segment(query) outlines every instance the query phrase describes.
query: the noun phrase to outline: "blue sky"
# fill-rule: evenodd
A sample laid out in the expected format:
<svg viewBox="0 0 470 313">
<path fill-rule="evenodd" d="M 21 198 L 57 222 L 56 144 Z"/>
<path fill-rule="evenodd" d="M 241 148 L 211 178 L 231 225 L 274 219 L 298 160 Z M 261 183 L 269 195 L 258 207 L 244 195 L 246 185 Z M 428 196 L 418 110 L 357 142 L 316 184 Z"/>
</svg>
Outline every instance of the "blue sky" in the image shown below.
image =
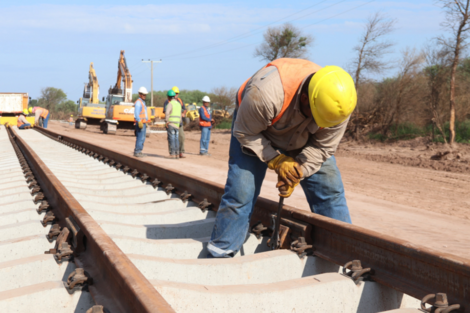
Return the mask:
<svg viewBox="0 0 470 313">
<path fill-rule="evenodd" d="M 433 38 L 443 33 L 440 24 L 444 16 L 440 7 L 433 1 L 369 1 L 322 0 L 310 1 L 202 1 L 197 3 L 193 1 L 89 1 L 4 1 L 0 2 L 2 16 L 0 23 L 0 34 L 2 45 L 0 52 L 0 92 L 29 92 L 33 99 L 40 94 L 41 88 L 50 86 L 63 89 L 71 100 L 77 100 L 81 95 L 88 76 L 89 63 L 94 62 L 100 86 L 100 98 L 106 95 L 109 87 L 115 84 L 119 52 L 123 49 L 134 81 L 134 93 L 141 85 L 150 89 L 150 66 L 141 62 L 142 59 L 164 60 L 154 68 L 154 90 L 166 90 L 176 85 L 181 89 L 197 89 L 208 91 L 218 86 L 236 87 L 266 63 L 253 57 L 254 48 L 262 41 L 262 35 L 267 26 L 275 26 L 289 21 L 314 37 L 314 44 L 308 59 L 320 65 L 334 65 L 348 67 L 354 55 L 352 50 L 363 30 L 363 26 L 368 17 L 376 11 L 380 11 L 397 20 L 396 29 L 389 37 L 396 45 L 393 53 L 384 58 L 394 65 L 402 50 L 408 47 L 420 49 Z M 394 75 L 392 70 L 386 75 Z"/>
</svg>

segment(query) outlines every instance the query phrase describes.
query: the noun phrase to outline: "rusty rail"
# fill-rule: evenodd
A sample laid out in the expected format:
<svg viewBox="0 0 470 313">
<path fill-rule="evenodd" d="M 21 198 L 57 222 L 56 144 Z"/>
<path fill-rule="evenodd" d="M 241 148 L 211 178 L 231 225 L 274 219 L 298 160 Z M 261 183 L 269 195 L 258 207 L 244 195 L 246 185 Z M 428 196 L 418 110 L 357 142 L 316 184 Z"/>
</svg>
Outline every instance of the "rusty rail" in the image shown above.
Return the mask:
<svg viewBox="0 0 470 313">
<path fill-rule="evenodd" d="M 93 284 L 89 288 L 96 303 L 102 305 L 111 312 L 156 312 L 169 313 L 174 311 L 170 306 L 128 258 L 55 176 L 23 139 L 17 136 L 14 130 L 10 128 L 11 134 L 27 161 L 49 203 L 53 209 L 54 214 L 59 219 L 61 226 L 65 226 L 67 218 L 72 218 L 78 226 L 80 235 L 76 237 L 78 241 L 74 261 L 78 267 L 85 269 L 93 279 Z"/>
<path fill-rule="evenodd" d="M 450 303 L 457 303 L 461 305 L 461 312 L 470 311 L 470 260 L 443 252 L 433 250 L 353 225 L 346 224 L 326 217 L 284 205 L 282 212 L 282 225 L 289 227 L 299 235 L 305 236 L 308 243 L 313 245 L 314 255 L 342 266 L 350 260 L 360 259 L 364 267 L 372 268 L 374 272 L 372 279 L 377 282 L 422 300 L 425 295 L 441 292 L 447 294 Z M 125 155 L 117 151 L 99 146 L 45 129 L 37 128 L 36 130 L 54 139 L 70 145 L 76 145 L 91 151 L 138 172 L 136 175 L 147 175 L 150 180 L 157 178 L 164 186 L 170 184 L 175 188 L 173 192 L 180 194 L 186 192 L 192 195 L 192 201 L 200 202 L 205 199 L 211 203 L 211 209 L 216 210 L 223 194 L 224 186 L 183 173 L 163 168 L 151 163 Z M 271 216 L 277 212 L 277 202 L 260 197 L 255 206 L 251 224 L 261 222 L 265 225 L 270 225 Z"/>
</svg>

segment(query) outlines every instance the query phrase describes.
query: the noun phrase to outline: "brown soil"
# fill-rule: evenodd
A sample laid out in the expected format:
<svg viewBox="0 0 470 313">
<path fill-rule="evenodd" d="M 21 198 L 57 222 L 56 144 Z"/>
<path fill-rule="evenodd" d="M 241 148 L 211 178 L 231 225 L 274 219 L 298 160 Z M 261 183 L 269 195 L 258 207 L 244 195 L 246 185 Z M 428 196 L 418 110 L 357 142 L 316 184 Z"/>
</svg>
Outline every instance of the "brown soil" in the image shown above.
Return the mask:
<svg viewBox="0 0 470 313">
<path fill-rule="evenodd" d="M 425 138 L 392 144 L 372 143 L 364 144 L 342 143 L 337 154 L 338 165 L 341 171 L 346 191 L 346 195 L 352 218 L 354 224 L 434 249 L 470 258 L 470 192 L 468 187 L 470 183 L 469 167 L 470 149 L 467 145 L 458 145 L 452 150 L 443 145 L 429 145 Z M 230 131 L 214 130 L 212 134 L 210 148 L 211 157 L 199 157 L 200 131 L 186 131 L 186 159 L 170 160 L 162 158 L 168 153 L 166 133 L 153 134 L 146 140 L 144 151 L 148 156 L 145 160 L 155 164 L 200 177 L 222 184 L 226 181 Z M 119 131 L 117 136 L 102 134 L 97 127 L 89 126 L 86 131 L 78 130 L 63 123 L 50 121 L 50 129 L 56 131 L 127 153 L 131 156 L 135 143 L 135 138 L 132 131 Z M 278 197 L 275 187 L 276 174 L 268 170 L 261 192 L 261 196 L 277 201 Z M 285 203 L 302 209 L 309 209 L 301 188 L 297 188 L 294 193 Z M 442 159 L 434 161 L 431 157 Z"/>
<path fill-rule="evenodd" d="M 337 152 L 336 156 L 353 156 L 372 161 L 381 162 L 426 168 L 443 171 L 470 174 L 470 145 L 466 144 L 454 144 L 452 148 L 448 145 L 439 143 L 432 143 L 429 138 L 420 137 L 415 139 L 411 140 L 385 144 L 386 143 L 375 142 L 363 143 L 359 144 L 355 142 L 343 142 Z"/>
</svg>

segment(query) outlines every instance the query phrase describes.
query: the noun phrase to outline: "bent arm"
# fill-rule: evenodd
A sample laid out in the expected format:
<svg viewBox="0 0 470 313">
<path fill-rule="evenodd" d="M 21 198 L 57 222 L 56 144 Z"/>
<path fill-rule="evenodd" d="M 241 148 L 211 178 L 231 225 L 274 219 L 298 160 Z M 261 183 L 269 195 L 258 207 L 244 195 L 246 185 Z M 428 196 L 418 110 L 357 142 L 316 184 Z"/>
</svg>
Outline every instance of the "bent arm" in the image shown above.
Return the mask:
<svg viewBox="0 0 470 313">
<path fill-rule="evenodd" d="M 258 87 L 252 85 L 250 89 L 246 91 L 245 95 L 238 110 L 233 132 L 234 135 L 240 143 L 244 152 L 248 154 L 254 153 L 262 161 L 267 162 L 274 158 L 279 154 L 271 145 L 271 142 L 261 133 L 264 131 L 271 125 L 271 121 L 274 117 L 273 105 L 265 100 L 261 92 Z"/>
<path fill-rule="evenodd" d="M 324 162 L 334 154 L 345 132 L 349 119 L 336 126 L 335 127 L 320 129 L 315 134 L 311 135 L 307 144 L 296 158 L 296 159 L 301 165 L 304 177 L 308 177 L 316 173 L 321 167 Z"/>
<path fill-rule="evenodd" d="M 166 107 L 165 114 L 165 120 L 167 124 L 169 121 L 170 116 L 172 111 L 172 103 L 170 102 L 169 101 Z"/>
<path fill-rule="evenodd" d="M 37 109 L 35 112 L 35 124 L 37 124 L 39 120 L 39 118 L 42 112 L 42 110 Z"/>
</svg>

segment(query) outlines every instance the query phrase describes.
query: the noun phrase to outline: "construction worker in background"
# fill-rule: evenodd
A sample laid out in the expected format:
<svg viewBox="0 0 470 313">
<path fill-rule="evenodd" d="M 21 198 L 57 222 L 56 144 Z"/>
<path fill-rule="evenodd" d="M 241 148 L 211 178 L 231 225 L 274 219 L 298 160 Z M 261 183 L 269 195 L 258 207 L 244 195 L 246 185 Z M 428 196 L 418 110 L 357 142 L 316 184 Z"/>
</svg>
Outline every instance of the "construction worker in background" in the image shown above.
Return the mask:
<svg viewBox="0 0 470 313">
<path fill-rule="evenodd" d="M 142 153 L 143 148 L 146 137 L 147 124 L 149 121 L 147 114 L 147 109 L 145 103 L 146 95 L 149 93 L 145 87 L 140 87 L 138 91 L 140 97 L 135 101 L 134 108 L 135 129 L 136 139 L 136 143 L 134 153 L 134 157 L 145 157 Z"/>
<path fill-rule="evenodd" d="M 17 119 L 17 125 L 18 129 L 27 129 L 31 128 L 31 124 L 27 121 L 25 116 L 28 115 L 28 110 L 24 109 L 25 110 L 21 113 L 20 114 Z"/>
<path fill-rule="evenodd" d="M 176 94 L 173 90 L 169 90 L 167 93 L 168 102 L 166 106 L 165 113 L 165 119 L 167 131 L 167 136 L 169 144 L 169 155 L 165 158 L 174 159 L 179 159 L 179 132 L 180 126 L 182 122 L 182 107 L 180 103 L 175 98 Z"/>
<path fill-rule="evenodd" d="M 33 108 L 33 112 L 35 115 L 35 124 L 36 126 L 40 126 L 44 128 L 47 128 L 50 115 L 50 113 L 47 109 L 39 107 L 35 107 Z"/>
<path fill-rule="evenodd" d="M 71 115 L 69 119 L 69 125 L 72 126 L 73 124 L 73 115 Z"/>
<path fill-rule="evenodd" d="M 185 137 L 183 121 L 183 119 L 186 115 L 186 108 L 183 103 L 183 102 L 179 97 L 179 89 L 176 85 L 172 89 L 175 93 L 175 100 L 176 100 L 181 104 L 182 110 L 182 120 L 180 124 L 179 133 L 179 158 L 184 158 L 186 157 L 182 154 L 186 152 L 185 151 L 184 147 Z"/>
<path fill-rule="evenodd" d="M 240 249 L 246 237 L 253 208 L 259 194 L 267 169 L 274 170 L 278 176 L 277 186 L 281 197 L 289 197 L 297 185 L 301 185 L 312 212 L 351 224 L 340 173 L 336 165 L 334 154 L 344 133 L 351 114 L 356 106 L 357 98 L 354 82 L 349 74 L 337 66 L 327 66 L 323 68 L 307 60 L 282 58 L 272 62 L 257 72 L 242 85 L 238 91 L 236 100 L 237 108 L 233 115 L 232 134 L 230 146 L 229 170 L 224 194 L 221 200 L 211 238 L 208 245 L 209 257 L 233 257 Z"/>
<path fill-rule="evenodd" d="M 203 106 L 199 110 L 199 124 L 201 129 L 200 150 L 200 156 L 211 156 L 208 152 L 211 132 L 212 125 L 214 122 L 211 113 L 209 109 L 210 103 L 210 99 L 207 95 L 202 98 Z"/>
</svg>

